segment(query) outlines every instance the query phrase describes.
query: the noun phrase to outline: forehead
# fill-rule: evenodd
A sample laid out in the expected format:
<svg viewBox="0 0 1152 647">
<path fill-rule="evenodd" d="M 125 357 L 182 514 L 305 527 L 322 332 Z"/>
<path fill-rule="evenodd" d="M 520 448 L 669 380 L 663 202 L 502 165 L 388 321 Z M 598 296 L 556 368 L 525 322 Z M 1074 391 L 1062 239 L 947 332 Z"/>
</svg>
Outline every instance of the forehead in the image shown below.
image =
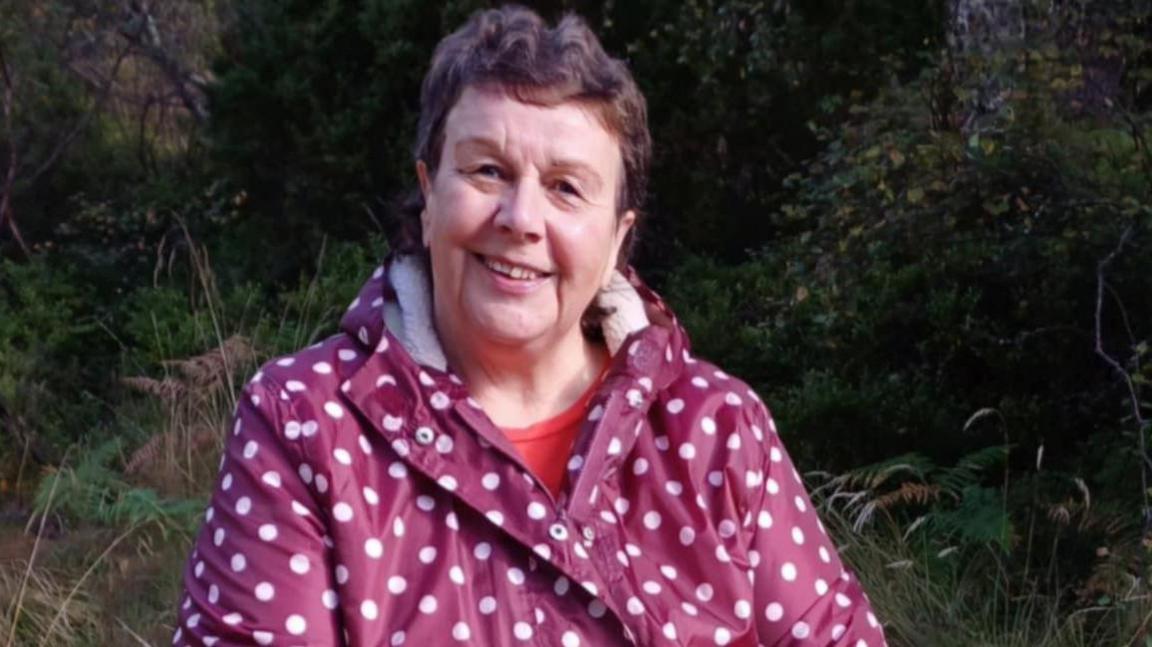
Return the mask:
<svg viewBox="0 0 1152 647">
<path fill-rule="evenodd" d="M 552 105 L 526 103 L 501 90 L 471 86 L 465 89 L 449 113 L 445 123 L 445 154 L 451 154 L 453 147 L 472 142 L 494 145 L 506 154 L 531 157 L 533 162 L 548 160 L 578 161 L 595 167 L 601 173 L 618 172 L 622 159 L 617 139 L 603 125 L 592 107 L 576 101 L 567 101 Z"/>
</svg>

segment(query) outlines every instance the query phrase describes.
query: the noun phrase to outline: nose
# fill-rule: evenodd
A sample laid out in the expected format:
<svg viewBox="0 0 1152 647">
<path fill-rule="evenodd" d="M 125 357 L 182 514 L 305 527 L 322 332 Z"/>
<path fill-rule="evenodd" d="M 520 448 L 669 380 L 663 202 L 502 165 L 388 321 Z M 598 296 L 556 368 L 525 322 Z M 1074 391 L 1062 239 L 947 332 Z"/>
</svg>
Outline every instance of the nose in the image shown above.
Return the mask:
<svg viewBox="0 0 1152 647">
<path fill-rule="evenodd" d="M 503 232 L 521 241 L 532 243 L 542 240 L 544 233 L 544 214 L 546 196 L 539 184 L 527 178 L 523 178 L 509 185 L 493 223 Z"/>
</svg>

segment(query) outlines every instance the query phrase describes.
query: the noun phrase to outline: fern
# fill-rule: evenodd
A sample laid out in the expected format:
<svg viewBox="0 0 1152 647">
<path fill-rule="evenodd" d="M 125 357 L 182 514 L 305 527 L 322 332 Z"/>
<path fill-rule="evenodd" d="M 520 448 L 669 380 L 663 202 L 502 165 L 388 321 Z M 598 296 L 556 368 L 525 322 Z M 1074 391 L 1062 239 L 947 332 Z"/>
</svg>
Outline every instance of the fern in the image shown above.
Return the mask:
<svg viewBox="0 0 1152 647">
<path fill-rule="evenodd" d="M 65 519 L 108 527 L 143 526 L 156 526 L 165 536 L 172 531 L 192 532 L 198 522 L 199 513 L 203 506 L 200 501 L 160 498 L 153 489 L 136 487 L 124 480 L 116 467 L 121 451 L 120 439 L 112 439 L 82 452 L 83 458 L 74 466 L 62 466 L 49 473 L 41 482 L 34 498 L 34 515 L 56 514 Z M 53 483 L 57 481 L 56 492 L 51 494 Z"/>
</svg>

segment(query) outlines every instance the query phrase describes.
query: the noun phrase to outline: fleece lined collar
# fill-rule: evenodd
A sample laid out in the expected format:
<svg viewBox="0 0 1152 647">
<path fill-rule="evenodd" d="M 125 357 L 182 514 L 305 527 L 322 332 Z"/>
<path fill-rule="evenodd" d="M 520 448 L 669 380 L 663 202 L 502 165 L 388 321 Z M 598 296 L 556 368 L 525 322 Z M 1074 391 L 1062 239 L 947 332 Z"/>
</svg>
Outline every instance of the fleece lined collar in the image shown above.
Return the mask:
<svg viewBox="0 0 1152 647">
<path fill-rule="evenodd" d="M 424 262 L 414 255 L 398 256 L 387 266 L 388 279 L 395 296 L 395 300 L 385 300 L 382 307 L 385 325 L 418 364 L 444 371 L 448 364 L 434 327 L 431 282 Z M 637 291 L 620 272 L 614 272 L 611 283 L 597 295 L 597 304 L 609 312 L 602 322 L 602 329 L 610 354 L 615 355 L 629 334 L 647 328 L 649 322 L 644 303 Z"/>
</svg>

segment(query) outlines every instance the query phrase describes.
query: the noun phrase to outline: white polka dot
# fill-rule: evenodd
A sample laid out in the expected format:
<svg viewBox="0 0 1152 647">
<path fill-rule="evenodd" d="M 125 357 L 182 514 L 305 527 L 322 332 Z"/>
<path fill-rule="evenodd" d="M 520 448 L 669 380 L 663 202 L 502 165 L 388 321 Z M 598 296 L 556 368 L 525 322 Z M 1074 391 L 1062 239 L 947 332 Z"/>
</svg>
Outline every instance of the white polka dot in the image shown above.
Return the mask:
<svg viewBox="0 0 1152 647">
<path fill-rule="evenodd" d="M 327 414 L 334 419 L 339 419 L 343 417 L 344 413 L 343 407 L 337 403 L 332 401 L 329 401 L 324 404 L 324 409 Z"/>
<path fill-rule="evenodd" d="M 217 585 L 213 584 L 209 587 L 208 595 L 208 599 L 210 603 L 215 604 L 218 602 L 220 593 Z"/>
<path fill-rule="evenodd" d="M 693 528 L 685 526 L 679 531 L 679 540 L 682 545 L 687 546 L 691 545 L 694 541 L 696 536 L 695 530 Z"/>
<path fill-rule="evenodd" d="M 224 528 L 217 528 L 213 535 L 213 542 L 215 546 L 221 546 L 226 536 L 226 532 Z"/>
<path fill-rule="evenodd" d="M 246 569 L 247 562 L 244 554 L 240 553 L 237 553 L 232 556 L 230 563 L 231 569 L 235 572 L 241 572 Z"/>
<path fill-rule="evenodd" d="M 490 491 L 497 489 L 500 483 L 500 477 L 496 474 L 491 472 L 484 475 L 481 480 L 481 483 L 484 488 Z"/>
<path fill-rule="evenodd" d="M 791 534 L 792 539 L 795 544 L 800 545 L 804 543 L 805 539 L 803 531 L 798 527 L 793 527 Z"/>
<path fill-rule="evenodd" d="M 457 479 L 451 475 L 443 475 L 436 481 L 440 486 L 449 491 L 454 491 L 457 489 L 458 485 Z"/>
<path fill-rule="evenodd" d="M 471 632 L 469 626 L 463 622 L 457 622 L 452 629 L 452 635 L 455 640 L 463 642 L 469 640 L 471 637 Z"/>
<path fill-rule="evenodd" d="M 669 495 L 678 496 L 683 493 L 683 484 L 678 481 L 670 480 L 665 483 L 665 489 Z"/>
<path fill-rule="evenodd" d="M 648 461 L 643 458 L 637 458 L 633 463 L 632 470 L 635 475 L 642 475 L 648 471 L 649 465 Z"/>
<path fill-rule="evenodd" d="M 243 449 L 243 457 L 246 459 L 251 459 L 257 454 L 259 447 L 258 442 L 250 440 L 245 445 Z"/>
<path fill-rule="evenodd" d="M 319 424 L 314 420 L 310 420 L 303 423 L 302 422 L 301 429 L 302 434 L 306 437 L 310 437 L 316 434 L 319 428 Z"/>
<path fill-rule="evenodd" d="M 310 564 L 309 559 L 305 555 L 297 553 L 292 556 L 289 563 L 291 570 L 298 574 L 306 574 L 310 569 Z"/>
<path fill-rule="evenodd" d="M 779 484 L 773 478 L 769 477 L 766 482 L 766 489 L 768 493 L 774 495 L 779 492 Z"/>
<path fill-rule="evenodd" d="M 578 454 L 571 457 L 567 464 L 567 469 L 571 471 L 575 471 L 579 470 L 583 467 L 584 461 L 584 457 Z"/>
<path fill-rule="evenodd" d="M 715 644 L 721 646 L 728 645 L 731 640 L 731 633 L 727 628 L 720 627 L 715 630 L 714 635 L 714 640 Z"/>
<path fill-rule="evenodd" d="M 294 513 L 300 516 L 307 516 L 310 514 L 307 508 L 294 499 L 291 503 L 291 507 Z"/>
<path fill-rule="evenodd" d="M 769 529 L 773 524 L 773 519 L 770 513 L 766 510 L 763 510 L 758 513 L 757 522 L 758 526 L 763 529 Z"/>
<path fill-rule="evenodd" d="M 708 417 L 701 418 L 701 428 L 704 433 L 708 435 L 714 435 L 716 432 L 716 423 L 712 418 Z"/>
<path fill-rule="evenodd" d="M 449 571 L 449 579 L 454 583 L 458 585 L 462 585 L 466 582 L 464 571 L 458 566 L 452 566 Z"/>
<path fill-rule="evenodd" d="M 247 515 L 250 511 L 252 506 L 250 497 L 243 496 L 238 499 L 235 505 L 235 509 L 236 513 L 242 516 Z"/>
<path fill-rule="evenodd" d="M 492 552 L 492 548 L 490 544 L 486 542 L 481 542 L 476 545 L 473 551 L 476 558 L 480 560 L 487 560 L 490 556 Z"/>
<path fill-rule="evenodd" d="M 485 615 L 489 615 L 495 611 L 497 606 L 497 603 L 494 597 L 490 596 L 485 596 L 479 601 L 478 606 L 479 612 Z"/>
<path fill-rule="evenodd" d="M 644 607 L 641 601 L 635 597 L 630 597 L 626 603 L 626 610 L 633 615 L 640 615 L 644 613 Z"/>
<path fill-rule="evenodd" d="M 702 602 L 707 602 L 711 600 L 714 594 L 714 590 L 711 584 L 707 583 L 703 583 L 696 587 L 695 594 L 697 599 Z"/>
<path fill-rule="evenodd" d="M 375 620 L 378 615 L 378 608 L 376 603 L 371 600 L 364 600 L 360 606 L 361 615 L 368 620 Z"/>
<path fill-rule="evenodd" d="M 807 510 L 807 506 L 802 496 L 797 495 L 794 499 L 795 505 L 798 511 L 803 513 Z"/>
<path fill-rule="evenodd" d="M 393 535 L 396 537 L 404 537 L 406 530 L 405 524 L 402 517 L 396 517 L 393 522 Z"/>
<path fill-rule="evenodd" d="M 435 561 L 438 552 L 436 548 L 432 546 L 424 546 L 418 553 L 418 559 L 425 564 L 429 564 Z"/>
<path fill-rule="evenodd" d="M 715 487 L 719 487 L 723 485 L 724 481 L 724 476 L 722 472 L 715 470 L 708 473 L 707 478 L 708 483 Z"/>
<path fill-rule="evenodd" d="M 290 380 L 285 383 L 285 387 L 288 391 L 293 392 L 301 392 L 307 389 L 306 385 L 302 382 L 297 380 Z"/>
<path fill-rule="evenodd" d="M 681 607 L 684 612 L 694 617 L 699 615 L 699 611 L 695 604 L 685 601 L 681 603 Z"/>
<path fill-rule="evenodd" d="M 579 636 L 573 631 L 569 630 L 562 635 L 561 642 L 562 647 L 580 647 L 581 643 Z"/>
<path fill-rule="evenodd" d="M 405 578 L 397 575 L 389 578 L 387 582 L 387 588 L 391 594 L 398 595 L 404 592 L 408 586 Z"/>
<path fill-rule="evenodd" d="M 782 605 L 776 602 L 771 602 L 765 609 L 765 617 L 772 622 L 777 622 L 784 616 L 784 610 Z"/>
<path fill-rule="evenodd" d="M 528 515 L 531 519 L 538 520 L 543 519 L 546 514 L 546 510 L 545 506 L 538 502 L 532 502 L 528 505 L 527 510 Z"/>
<path fill-rule="evenodd" d="M 307 624 L 304 618 L 297 614 L 293 614 L 286 619 L 285 626 L 289 634 L 296 635 L 301 635 L 305 632 Z"/>
<path fill-rule="evenodd" d="M 333 514 L 335 519 L 340 522 L 349 522 L 353 517 L 353 511 L 350 505 L 341 501 L 335 505 L 333 509 Z"/>
<path fill-rule="evenodd" d="M 344 465 L 351 465 L 352 461 L 351 454 L 346 449 L 340 448 L 336 448 L 333 452 L 334 458 L 340 463 Z"/>
<path fill-rule="evenodd" d="M 662 522 L 661 515 L 656 511 L 650 511 L 644 514 L 643 520 L 644 526 L 650 530 L 654 530 L 659 528 Z"/>
<path fill-rule="evenodd" d="M 407 636 L 405 631 L 399 630 L 392 634 L 389 642 L 392 647 L 398 647 L 404 644 Z"/>
<path fill-rule="evenodd" d="M 718 534 L 723 538 L 730 538 L 735 535 L 737 528 L 735 522 L 729 519 L 723 519 L 718 525 Z"/>
<path fill-rule="evenodd" d="M 319 374 L 328 374 L 332 373 L 332 366 L 328 363 L 323 361 L 315 363 L 312 367 L 313 371 Z"/>
<path fill-rule="evenodd" d="M 322 474 L 317 474 L 314 479 L 314 483 L 317 491 L 323 494 L 327 492 L 329 484 L 326 476 Z"/>
<path fill-rule="evenodd" d="M 831 636 L 833 640 L 839 640 L 843 636 L 846 631 L 846 627 L 842 624 L 838 624 L 832 627 Z"/>
<path fill-rule="evenodd" d="M 364 550 L 368 557 L 375 559 L 379 559 L 383 553 L 383 544 L 378 538 L 370 538 L 364 542 Z"/>
<path fill-rule="evenodd" d="M 736 602 L 734 606 L 734 614 L 739 619 L 748 619 L 751 615 L 751 605 L 749 601 L 741 599 Z"/>
<path fill-rule="evenodd" d="M 419 602 L 418 607 L 421 612 L 425 614 L 434 614 L 438 607 L 438 601 L 433 595 L 425 595 Z"/>
<path fill-rule="evenodd" d="M 829 587 L 826 581 L 822 579 L 817 579 L 814 584 L 814 587 L 817 594 L 822 596 L 828 592 Z"/>
<path fill-rule="evenodd" d="M 433 408 L 437 410 L 443 410 L 450 406 L 450 400 L 447 395 L 442 392 L 438 391 L 431 395 L 430 399 L 430 403 Z"/>
<path fill-rule="evenodd" d="M 379 502 L 379 497 L 376 491 L 372 487 L 365 486 L 362 491 L 363 496 L 366 502 L 370 505 L 377 505 Z"/>
<path fill-rule="evenodd" d="M 731 561 L 731 557 L 725 546 L 721 545 L 716 546 L 715 555 L 717 560 L 723 563 L 728 563 Z"/>
<path fill-rule="evenodd" d="M 665 637 L 670 640 L 674 640 L 677 638 L 677 634 L 675 626 L 670 622 L 666 622 L 662 627 L 662 632 Z"/>
<path fill-rule="evenodd" d="M 416 500 L 416 504 L 419 509 L 426 512 L 434 509 L 435 505 L 435 501 L 431 496 L 425 495 L 419 495 Z"/>
<path fill-rule="evenodd" d="M 327 609 L 332 610 L 336 609 L 338 605 L 338 596 L 336 592 L 330 589 L 324 591 L 321 596 L 322 605 Z"/>
<path fill-rule="evenodd" d="M 556 596 L 562 596 L 566 595 L 570 588 L 570 581 L 567 577 L 561 576 L 555 581 L 553 589 Z"/>
<path fill-rule="evenodd" d="M 847 596 L 842 593 L 837 593 L 834 598 L 838 606 L 845 608 L 851 605 L 851 599 Z"/>
<path fill-rule="evenodd" d="M 802 621 L 801 621 L 792 626 L 791 632 L 792 636 L 797 639 L 806 639 L 810 634 L 810 628 L 808 624 Z"/>
<path fill-rule="evenodd" d="M 335 577 L 338 584 L 344 584 L 348 581 L 350 573 L 347 567 L 342 564 L 338 564 L 334 569 L 335 573 Z"/>
<path fill-rule="evenodd" d="M 660 571 L 662 575 L 668 579 L 673 580 L 677 579 L 678 573 L 674 566 L 667 564 L 660 566 Z"/>
<path fill-rule="evenodd" d="M 683 400 L 679 398 L 674 398 L 667 403 L 666 408 L 669 413 L 673 414 L 677 414 L 683 410 L 685 404 Z"/>
<path fill-rule="evenodd" d="M 603 617 L 607 610 L 606 606 L 600 599 L 593 599 L 588 606 L 588 612 L 591 617 L 597 619 Z"/>
<path fill-rule="evenodd" d="M 533 629 L 528 623 L 521 621 L 514 624 L 513 632 L 516 638 L 522 641 L 527 641 L 533 636 Z"/>
<path fill-rule="evenodd" d="M 252 635 L 255 643 L 259 645 L 269 645 L 273 644 L 274 636 L 272 632 L 261 630 L 255 630 Z"/>
<path fill-rule="evenodd" d="M 785 562 L 781 567 L 781 577 L 786 581 L 793 582 L 797 576 L 797 570 L 795 565 L 790 562 Z"/>
<path fill-rule="evenodd" d="M 385 415 L 382 419 L 382 425 L 386 431 L 393 432 L 400 430 L 403 425 L 403 420 L 402 418 L 389 415 Z"/>
<path fill-rule="evenodd" d="M 233 612 L 223 616 L 222 620 L 228 625 L 233 626 L 242 622 L 242 616 L 238 613 Z"/>
<path fill-rule="evenodd" d="M 438 453 L 445 454 L 450 453 L 454 447 L 454 441 L 450 436 L 441 434 L 435 441 L 435 447 Z"/>
<path fill-rule="evenodd" d="M 493 510 L 486 513 L 486 517 L 493 523 L 498 526 L 502 526 L 504 521 L 504 516 L 499 510 Z"/>
<path fill-rule="evenodd" d="M 508 570 L 507 575 L 508 580 L 514 585 L 522 585 L 525 581 L 525 574 L 520 568 L 513 567 Z"/>
<path fill-rule="evenodd" d="M 261 601 L 269 601 L 275 596 L 275 590 L 272 584 L 266 581 L 264 582 L 260 582 L 255 588 L 254 592 L 257 599 Z"/>
<path fill-rule="evenodd" d="M 696 455 L 696 449 L 694 445 L 690 443 L 684 443 L 679 447 L 678 452 L 680 457 L 685 460 L 693 459 Z"/>
</svg>

